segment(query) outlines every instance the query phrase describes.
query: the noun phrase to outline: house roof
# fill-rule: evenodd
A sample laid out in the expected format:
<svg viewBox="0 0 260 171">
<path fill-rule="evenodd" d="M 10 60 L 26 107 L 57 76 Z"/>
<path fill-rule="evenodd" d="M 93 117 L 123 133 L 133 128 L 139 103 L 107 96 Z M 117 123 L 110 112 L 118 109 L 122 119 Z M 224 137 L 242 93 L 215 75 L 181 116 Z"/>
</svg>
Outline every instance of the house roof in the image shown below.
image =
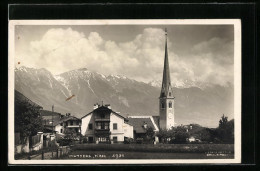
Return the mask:
<svg viewBox="0 0 260 171">
<path fill-rule="evenodd" d="M 74 116 L 66 116 L 62 118 L 61 119 L 61 120 L 57 122 L 55 126 L 61 123 L 72 120 L 82 120 Z"/>
<path fill-rule="evenodd" d="M 132 125 L 134 130 L 137 132 L 135 133 L 146 133 L 146 129 L 144 127 L 145 122 L 147 125 L 147 127 L 151 127 L 154 129 L 152 130 L 158 131 L 158 127 L 154 121 L 152 116 L 129 116 L 128 121 L 128 123 Z"/>
<path fill-rule="evenodd" d="M 158 128 L 159 128 L 159 126 L 160 116 L 152 116 L 153 119 Z"/>
<path fill-rule="evenodd" d="M 110 109 L 106 106 L 102 106 L 104 105 L 101 106 L 96 109 L 95 109 L 82 117 L 80 118 L 82 119 L 87 116 L 91 114 L 95 111 L 98 111 L 107 110 L 118 116 L 123 118 L 123 119 L 127 120 L 127 118 L 120 114 L 116 112 L 111 109 Z"/>
<path fill-rule="evenodd" d="M 55 126 L 61 123 L 71 120 L 82 120 L 74 116 L 64 116 L 64 117 L 58 120 L 57 119 L 53 121 L 53 126 Z M 52 124 L 45 124 L 48 126 L 52 126 Z"/>
</svg>

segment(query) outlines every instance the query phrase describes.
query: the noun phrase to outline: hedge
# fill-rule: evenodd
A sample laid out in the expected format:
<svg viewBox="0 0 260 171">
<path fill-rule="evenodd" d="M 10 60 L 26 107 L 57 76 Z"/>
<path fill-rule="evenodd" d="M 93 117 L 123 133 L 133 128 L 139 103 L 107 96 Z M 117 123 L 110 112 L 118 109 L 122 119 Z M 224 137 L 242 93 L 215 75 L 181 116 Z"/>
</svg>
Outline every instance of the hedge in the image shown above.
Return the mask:
<svg viewBox="0 0 260 171">
<path fill-rule="evenodd" d="M 171 152 L 169 153 L 176 152 L 199 153 L 202 153 L 212 151 L 212 152 L 216 151 L 220 152 L 221 151 L 227 151 L 233 153 L 234 153 L 234 144 L 155 144 L 157 145 L 149 144 L 78 144 L 74 146 L 73 146 L 72 150 L 96 151 L 125 151 L 146 152 Z"/>
</svg>

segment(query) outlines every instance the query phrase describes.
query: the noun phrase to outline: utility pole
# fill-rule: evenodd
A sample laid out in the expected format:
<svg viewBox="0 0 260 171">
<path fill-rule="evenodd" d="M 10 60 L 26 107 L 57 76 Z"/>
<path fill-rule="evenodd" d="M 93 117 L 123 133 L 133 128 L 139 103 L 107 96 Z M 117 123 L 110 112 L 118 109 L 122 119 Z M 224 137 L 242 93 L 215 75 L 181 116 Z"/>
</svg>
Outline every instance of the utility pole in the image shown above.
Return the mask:
<svg viewBox="0 0 260 171">
<path fill-rule="evenodd" d="M 53 128 L 53 119 L 54 109 L 54 105 L 52 105 L 52 135 L 54 131 Z"/>
</svg>

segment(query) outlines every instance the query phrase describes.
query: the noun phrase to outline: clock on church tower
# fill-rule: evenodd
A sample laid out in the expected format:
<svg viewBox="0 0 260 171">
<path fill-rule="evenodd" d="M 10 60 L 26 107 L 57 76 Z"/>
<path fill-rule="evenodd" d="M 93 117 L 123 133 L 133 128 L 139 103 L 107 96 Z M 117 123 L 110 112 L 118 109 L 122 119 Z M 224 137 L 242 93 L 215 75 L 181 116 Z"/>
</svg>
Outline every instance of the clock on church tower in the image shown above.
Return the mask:
<svg viewBox="0 0 260 171">
<path fill-rule="evenodd" d="M 174 99 L 173 92 L 171 84 L 170 75 L 169 63 L 168 59 L 167 44 L 167 31 L 165 28 L 165 38 L 166 36 L 165 43 L 165 56 L 164 63 L 163 78 L 162 82 L 161 93 L 159 99 L 159 103 L 160 103 L 159 107 L 160 117 L 160 122 L 159 122 L 161 130 L 162 129 L 172 129 L 170 128 L 174 127 Z"/>
</svg>

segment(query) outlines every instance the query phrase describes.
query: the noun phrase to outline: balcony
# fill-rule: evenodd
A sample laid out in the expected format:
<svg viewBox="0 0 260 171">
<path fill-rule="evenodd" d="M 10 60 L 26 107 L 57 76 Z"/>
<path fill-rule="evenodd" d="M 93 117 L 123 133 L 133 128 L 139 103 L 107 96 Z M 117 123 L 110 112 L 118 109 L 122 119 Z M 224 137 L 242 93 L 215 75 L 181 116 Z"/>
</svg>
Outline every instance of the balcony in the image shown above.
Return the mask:
<svg viewBox="0 0 260 171">
<path fill-rule="evenodd" d="M 95 118 L 96 123 L 98 121 L 103 121 L 110 122 L 110 118 Z"/>
<path fill-rule="evenodd" d="M 111 133 L 109 129 L 95 129 L 95 134 L 98 135 L 110 135 Z"/>
<path fill-rule="evenodd" d="M 82 126 L 79 125 L 68 125 L 64 127 L 68 128 L 78 128 Z"/>
</svg>

